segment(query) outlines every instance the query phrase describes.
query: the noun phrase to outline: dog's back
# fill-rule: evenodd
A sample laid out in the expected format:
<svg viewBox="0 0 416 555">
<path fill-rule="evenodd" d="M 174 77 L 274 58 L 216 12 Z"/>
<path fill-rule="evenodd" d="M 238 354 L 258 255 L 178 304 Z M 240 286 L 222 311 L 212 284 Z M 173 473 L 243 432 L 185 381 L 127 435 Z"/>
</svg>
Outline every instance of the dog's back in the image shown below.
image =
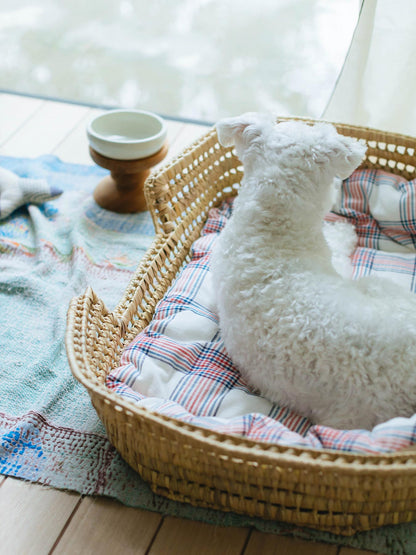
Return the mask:
<svg viewBox="0 0 416 555">
<path fill-rule="evenodd" d="M 362 427 L 367 428 L 395 416 L 410 416 L 416 410 L 416 371 L 412 368 L 416 355 L 416 298 L 381 279 L 353 282 L 338 275 L 331 266 L 331 255 L 322 233 L 321 210 L 332 180 L 336 174 L 353 172 L 364 150 L 352 140 L 323 129 L 322 143 L 313 148 L 310 158 L 305 158 L 314 129 L 305 126 L 305 145 L 298 146 L 303 155 L 297 182 L 294 149 L 301 141 L 298 124 L 296 146 L 287 138 L 280 143 L 290 147 L 290 171 L 285 172 L 285 151 L 276 152 L 275 128 L 267 128 L 263 120 L 257 125 L 251 113 L 249 121 L 234 119 L 226 134 L 228 142 L 233 138 L 246 172 L 240 197 L 235 204 L 235 212 L 218 239 L 211 259 L 222 335 L 227 350 L 247 381 L 272 401 L 288 406 L 318 423 L 343 428 Z M 272 178 L 274 164 L 276 164 L 276 178 Z M 290 132 L 290 126 L 285 126 L 284 133 Z M 275 150 L 267 152 L 271 144 Z M 313 168 L 308 176 L 307 167 Z"/>
</svg>

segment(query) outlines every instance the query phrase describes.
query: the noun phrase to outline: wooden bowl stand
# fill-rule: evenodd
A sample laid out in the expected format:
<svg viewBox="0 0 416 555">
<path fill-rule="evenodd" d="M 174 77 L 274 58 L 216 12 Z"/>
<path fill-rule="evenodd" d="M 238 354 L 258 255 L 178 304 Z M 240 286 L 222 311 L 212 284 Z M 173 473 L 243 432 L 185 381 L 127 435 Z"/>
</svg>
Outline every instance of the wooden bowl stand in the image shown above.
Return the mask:
<svg viewBox="0 0 416 555">
<path fill-rule="evenodd" d="M 111 173 L 100 181 L 94 191 L 93 196 L 98 205 L 105 209 L 119 213 L 130 213 L 139 212 L 147 210 L 146 200 L 144 194 L 144 185 L 145 181 L 150 174 L 151 168 L 163 160 L 168 152 L 168 146 L 166 142 L 159 151 L 155 154 L 146 158 L 133 160 L 120 160 L 108 158 L 98 153 L 90 145 L 89 150 L 90 154 L 95 163 L 104 168 L 110 170 Z"/>
</svg>

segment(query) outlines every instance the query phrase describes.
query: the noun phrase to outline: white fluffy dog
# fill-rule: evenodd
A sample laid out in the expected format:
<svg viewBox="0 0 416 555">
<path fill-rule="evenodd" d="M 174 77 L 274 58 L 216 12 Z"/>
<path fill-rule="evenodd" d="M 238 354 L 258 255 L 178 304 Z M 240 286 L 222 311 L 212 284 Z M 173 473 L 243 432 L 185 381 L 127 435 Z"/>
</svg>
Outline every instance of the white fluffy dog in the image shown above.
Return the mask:
<svg viewBox="0 0 416 555">
<path fill-rule="evenodd" d="M 231 218 L 217 240 L 212 257 L 212 269 L 222 336 L 227 350 L 248 383 L 270 400 L 289 407 L 317 423 L 339 428 L 371 428 L 378 423 L 397 416 L 410 416 L 416 411 L 416 297 L 384 279 L 364 278 L 355 282 L 342 276 L 334 270 L 331 260 L 332 255 L 322 231 L 322 218 L 330 208 L 334 177 L 347 178 L 360 163 L 365 153 L 365 147 L 354 139 L 339 135 L 333 125 L 321 123 L 311 126 L 295 121 L 275 124 L 270 117 L 250 113 L 239 117 L 222 120 L 217 125 L 218 140 L 225 146 L 235 145 L 237 154 L 244 166 L 244 176 Z"/>
</svg>

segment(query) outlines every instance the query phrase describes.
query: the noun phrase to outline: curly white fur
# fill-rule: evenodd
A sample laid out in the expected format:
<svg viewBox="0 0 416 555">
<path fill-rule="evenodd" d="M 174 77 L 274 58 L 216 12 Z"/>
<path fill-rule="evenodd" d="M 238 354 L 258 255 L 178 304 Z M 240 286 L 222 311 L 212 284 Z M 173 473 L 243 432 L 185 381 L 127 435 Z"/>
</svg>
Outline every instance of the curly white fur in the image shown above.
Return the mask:
<svg viewBox="0 0 416 555">
<path fill-rule="evenodd" d="M 411 416 L 416 408 L 416 297 L 384 279 L 366 278 L 354 282 L 346 276 L 348 269 L 336 272 L 331 262 L 332 253 L 322 231 L 322 218 L 331 206 L 331 192 L 335 175 L 344 180 L 359 165 L 365 153 L 365 147 L 354 139 L 339 135 L 333 125 L 320 123 L 313 126 L 298 122 L 283 122 L 276 125 L 271 118 L 251 113 L 217 123 L 218 140 L 225 146 L 235 145 L 237 154 L 244 166 L 244 176 L 232 216 L 217 240 L 211 260 L 222 335 L 228 352 L 247 381 L 263 395 L 273 401 L 287 406 L 321 424 L 344 429 L 360 427 L 370 429 L 376 424 L 396 416 Z"/>
</svg>

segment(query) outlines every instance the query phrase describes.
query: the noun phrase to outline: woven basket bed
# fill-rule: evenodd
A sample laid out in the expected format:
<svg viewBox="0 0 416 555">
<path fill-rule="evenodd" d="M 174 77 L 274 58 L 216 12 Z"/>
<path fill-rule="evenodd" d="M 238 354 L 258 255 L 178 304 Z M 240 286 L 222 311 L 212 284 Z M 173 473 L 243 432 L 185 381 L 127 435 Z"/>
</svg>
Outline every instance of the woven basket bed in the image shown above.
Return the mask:
<svg viewBox="0 0 416 555">
<path fill-rule="evenodd" d="M 156 231 L 155 240 L 133 276 L 119 304 L 111 313 L 90 288 L 81 296 L 72 300 L 68 313 L 66 342 L 69 361 L 74 376 L 87 388 L 93 404 L 107 431 L 109 439 L 129 465 L 137 471 L 156 493 L 177 501 L 295 524 L 346 535 L 385 525 L 416 520 L 416 449 L 381 455 L 357 455 L 332 451 L 288 447 L 250 441 L 240 437 L 220 434 L 148 411 L 108 390 L 105 385 L 106 374 L 118 366 L 122 350 L 151 320 L 155 307 L 189 257 L 189 250 L 205 222 L 210 208 L 225 198 L 237 194 L 243 171 L 240 163 L 231 150 L 219 145 L 215 129 L 210 131 L 147 181 L 145 193 Z M 416 178 L 415 161 L 416 139 L 366 128 L 336 124 L 339 132 L 365 141 L 369 148 L 362 167 L 383 169 L 410 179 Z"/>
</svg>

